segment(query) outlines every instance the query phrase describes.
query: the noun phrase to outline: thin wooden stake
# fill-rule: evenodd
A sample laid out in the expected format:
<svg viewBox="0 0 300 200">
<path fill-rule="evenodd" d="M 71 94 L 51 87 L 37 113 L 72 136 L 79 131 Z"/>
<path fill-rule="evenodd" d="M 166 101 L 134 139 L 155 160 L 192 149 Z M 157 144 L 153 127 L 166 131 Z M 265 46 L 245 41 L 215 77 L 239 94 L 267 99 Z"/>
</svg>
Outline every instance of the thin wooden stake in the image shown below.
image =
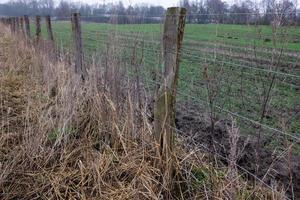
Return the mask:
<svg viewBox="0 0 300 200">
<path fill-rule="evenodd" d="M 164 26 L 163 43 L 163 64 L 164 72 L 163 77 L 164 79 L 162 84 L 159 89 L 155 102 L 154 109 L 154 128 L 156 141 L 158 145 L 158 150 L 164 175 L 163 185 L 171 191 L 174 169 L 173 163 L 174 135 L 174 129 L 171 127 L 175 127 L 175 117 L 176 87 L 179 70 L 179 63 L 180 51 L 183 38 L 186 13 L 186 8 L 172 7 L 167 10 Z"/>
<path fill-rule="evenodd" d="M 30 35 L 30 23 L 29 18 L 26 14 L 24 17 L 24 19 L 25 27 L 24 25 L 26 38 L 29 42 L 31 36 Z"/>
<path fill-rule="evenodd" d="M 24 26 L 25 28 L 24 23 L 24 17 L 20 17 L 20 27 L 22 35 L 23 37 L 25 34 L 25 33 Z"/>
<path fill-rule="evenodd" d="M 54 42 L 54 38 L 52 29 L 51 20 L 51 19 L 49 15 L 45 17 L 47 30 L 48 35 L 48 39 L 52 42 Z"/>
<path fill-rule="evenodd" d="M 14 34 L 16 30 L 15 18 L 13 17 L 9 18 L 11 19 L 11 32 Z"/>
<path fill-rule="evenodd" d="M 16 31 L 19 35 L 20 29 L 20 22 L 19 17 L 16 17 Z"/>
<path fill-rule="evenodd" d="M 80 75 L 82 79 L 85 79 L 87 72 L 83 64 L 83 59 L 84 55 L 83 54 L 82 41 L 81 32 L 80 17 L 80 13 L 73 13 L 71 17 L 72 28 L 73 38 L 74 47 L 75 55 L 75 73 Z"/>
<path fill-rule="evenodd" d="M 36 19 L 35 23 L 36 21 L 36 42 L 38 43 L 41 37 L 41 25 L 40 20 L 41 22 L 41 17 L 40 16 L 36 16 L 35 19 Z"/>
</svg>

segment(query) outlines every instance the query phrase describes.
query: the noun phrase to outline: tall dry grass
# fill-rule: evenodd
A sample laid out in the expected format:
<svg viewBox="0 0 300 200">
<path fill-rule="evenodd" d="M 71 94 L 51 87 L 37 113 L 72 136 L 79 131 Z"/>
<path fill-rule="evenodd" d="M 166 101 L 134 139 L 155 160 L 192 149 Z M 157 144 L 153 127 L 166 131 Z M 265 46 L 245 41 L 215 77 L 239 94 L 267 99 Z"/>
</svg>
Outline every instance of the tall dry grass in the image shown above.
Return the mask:
<svg viewBox="0 0 300 200">
<path fill-rule="evenodd" d="M 73 66 L 65 62 L 63 58 L 53 62 L 41 47 L 37 48 L 23 42 L 22 37 L 11 37 L 6 29 L 2 25 L 0 35 L 0 115 L 1 119 L 0 130 L 0 199 L 166 199 L 166 195 L 171 199 L 233 199 L 248 199 L 282 199 L 278 194 L 261 187 L 253 187 L 245 182 L 241 175 L 235 176 L 236 180 L 227 179 L 225 167 L 212 168 L 205 154 L 185 148 L 183 142 L 178 139 L 174 154 L 176 166 L 173 189 L 170 191 L 162 185 L 164 173 L 155 165 L 156 155 L 156 145 L 153 139 L 151 122 L 145 114 L 148 106 L 142 105 L 133 96 L 137 93 L 131 87 L 130 81 L 126 77 L 117 56 L 112 43 L 106 68 L 101 67 L 101 62 L 93 61 L 89 67 L 89 76 L 84 82 L 72 72 Z M 231 187 L 233 181 L 240 184 Z"/>
</svg>

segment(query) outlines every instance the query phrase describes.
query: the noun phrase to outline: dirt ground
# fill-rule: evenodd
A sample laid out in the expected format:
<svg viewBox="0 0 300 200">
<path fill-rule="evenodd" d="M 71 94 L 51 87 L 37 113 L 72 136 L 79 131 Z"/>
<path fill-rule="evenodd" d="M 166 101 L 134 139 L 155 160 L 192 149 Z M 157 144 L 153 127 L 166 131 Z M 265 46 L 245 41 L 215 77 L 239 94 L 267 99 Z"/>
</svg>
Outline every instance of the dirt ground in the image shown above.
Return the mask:
<svg viewBox="0 0 300 200">
<path fill-rule="evenodd" d="M 293 154 L 288 155 L 286 152 L 281 153 L 275 152 L 270 148 L 266 147 L 273 142 L 271 138 L 262 137 L 260 145 L 257 147 L 257 138 L 254 131 L 253 136 L 246 136 L 240 135 L 238 143 L 238 152 L 240 152 L 238 157 L 237 164 L 252 173 L 255 174 L 266 183 L 273 186 L 278 185 L 284 188 L 288 196 L 292 199 L 300 199 L 300 156 Z M 198 146 L 204 145 L 208 147 L 212 144 L 214 151 L 224 157 L 228 158 L 230 148 L 229 135 L 227 129 L 227 127 L 231 125 L 229 120 L 221 119 L 217 119 L 213 136 L 211 133 L 211 125 L 208 113 L 202 112 L 204 114 L 200 114 L 202 109 L 197 106 L 188 103 L 179 103 L 179 109 L 176 114 L 176 127 L 183 132 L 182 134 L 187 137 L 191 144 Z M 218 160 L 225 164 L 229 164 L 227 160 L 219 157 Z M 256 159 L 256 152 L 259 152 L 259 159 Z M 248 175 L 246 178 L 253 180 L 254 178 Z M 256 165 L 256 161 L 258 164 L 258 171 Z M 210 143 L 213 139 L 214 143 Z"/>
</svg>

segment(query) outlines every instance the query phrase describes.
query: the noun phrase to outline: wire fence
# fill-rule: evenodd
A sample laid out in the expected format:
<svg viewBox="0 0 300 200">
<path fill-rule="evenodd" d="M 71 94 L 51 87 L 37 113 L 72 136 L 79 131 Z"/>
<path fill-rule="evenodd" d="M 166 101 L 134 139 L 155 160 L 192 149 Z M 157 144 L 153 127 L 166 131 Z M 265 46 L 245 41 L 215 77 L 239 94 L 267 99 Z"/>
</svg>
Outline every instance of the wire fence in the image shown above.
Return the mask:
<svg viewBox="0 0 300 200">
<path fill-rule="evenodd" d="M 249 30 L 255 33 L 266 27 L 259 27 L 251 25 L 245 25 L 241 28 L 226 24 L 217 23 L 213 24 L 197 25 L 193 27 L 187 27 L 182 48 L 180 52 L 181 62 L 178 96 L 179 100 L 187 98 L 203 102 L 207 105 L 208 94 L 206 86 L 208 81 L 202 76 L 206 67 L 212 75 L 210 82 L 217 88 L 216 102 L 214 106 L 220 112 L 225 112 L 245 121 L 251 122 L 255 127 L 259 126 L 290 137 L 298 141 L 299 130 L 297 121 L 299 118 L 297 101 L 298 97 L 297 92 L 300 88 L 299 55 L 298 50 L 293 50 L 293 44 L 283 40 L 284 37 L 294 36 L 295 32 L 290 34 L 285 32 L 295 27 L 284 27 L 274 32 L 267 30 L 258 37 L 251 38 L 249 42 L 243 40 L 250 35 Z M 81 16 L 82 22 L 82 36 L 86 61 L 95 53 L 101 54 L 113 40 L 122 51 L 124 58 L 142 60 L 139 64 L 144 78 L 148 85 L 160 84 L 151 82 L 153 72 L 159 77 L 161 63 L 157 62 L 161 55 L 162 42 L 161 37 L 163 28 L 162 23 L 165 17 L 161 16 L 146 17 L 139 15 L 139 19 L 157 18 L 161 17 L 159 22 L 148 25 L 134 21 L 137 16 L 125 15 L 107 15 L 110 19 L 109 24 L 105 23 L 88 22 L 87 18 L 99 18 L 104 16 Z M 261 113 L 261 100 L 272 77 L 275 77 L 275 83 L 272 87 L 273 97 L 269 103 L 271 115 L 277 115 L 294 112 L 296 118 L 288 125 L 292 126 L 289 132 L 283 131 L 277 125 L 279 120 L 272 116 L 263 116 L 264 120 L 260 123 Z M 72 51 L 72 39 L 71 26 L 65 22 L 55 21 L 53 30 L 58 46 L 62 46 L 67 51 Z M 119 17 L 132 17 L 132 21 L 124 25 L 112 20 Z M 272 46 L 274 41 L 265 42 L 263 36 L 268 37 L 277 41 L 277 46 Z M 256 15 L 260 13 L 234 13 L 237 17 L 243 15 Z M 203 40 L 201 37 L 202 32 L 206 33 Z M 213 39 L 205 38 L 213 34 Z M 238 39 L 234 39 L 234 35 L 239 35 Z M 210 28 L 209 32 L 202 28 Z M 227 35 L 226 39 L 219 35 Z M 132 55 L 135 49 L 137 55 Z M 152 91 L 156 86 L 151 86 Z M 70 20 L 69 16 L 64 20 Z M 275 34 L 279 38 L 273 38 Z M 290 104 L 283 108 L 284 104 Z M 52 17 L 58 20 L 59 17 Z"/>
<path fill-rule="evenodd" d="M 260 25 L 259 19 L 260 13 L 224 13 L 220 14 L 198 14 L 189 16 L 206 16 L 211 18 L 208 24 L 196 24 L 190 23 L 186 26 L 182 47 L 179 53 L 180 57 L 180 65 L 177 92 L 177 101 L 179 105 L 191 104 L 196 105 L 197 113 L 204 113 L 215 122 L 232 117 L 237 118 L 241 134 L 254 136 L 263 135 L 274 140 L 266 148 L 280 147 L 284 150 L 284 141 L 294 143 L 294 153 L 298 155 L 300 144 L 300 47 L 300 28 L 288 23 L 281 24 L 282 17 L 276 17 L 286 13 L 271 13 L 278 21 L 271 26 Z M 107 15 L 97 16 L 81 16 L 81 36 L 83 48 L 84 61 L 87 66 L 91 63 L 98 62 L 104 67 L 108 61 L 107 54 L 118 57 L 119 65 L 126 68 L 126 76 L 145 89 L 148 96 L 154 96 L 158 87 L 162 85 L 163 75 L 161 67 L 163 65 L 162 52 L 163 41 L 162 37 L 164 16 Z M 74 46 L 71 17 L 52 16 L 52 28 L 56 49 L 72 60 L 74 55 Z M 246 24 L 234 25 L 225 20 L 215 20 L 215 16 L 238 18 L 244 16 L 248 16 Z M 208 148 L 203 144 L 195 144 L 223 159 L 228 159 Z M 31 35 L 36 37 L 35 19 L 31 17 Z M 47 38 L 46 22 L 42 20 L 42 37 Z M 252 173 L 237 165 L 245 173 L 252 175 L 265 185 L 265 182 Z M 183 131 L 176 127 L 171 128 L 184 135 Z M 169 50 L 164 53 L 176 54 L 175 50 Z M 178 112 L 182 112 L 186 107 L 179 106 Z"/>
</svg>

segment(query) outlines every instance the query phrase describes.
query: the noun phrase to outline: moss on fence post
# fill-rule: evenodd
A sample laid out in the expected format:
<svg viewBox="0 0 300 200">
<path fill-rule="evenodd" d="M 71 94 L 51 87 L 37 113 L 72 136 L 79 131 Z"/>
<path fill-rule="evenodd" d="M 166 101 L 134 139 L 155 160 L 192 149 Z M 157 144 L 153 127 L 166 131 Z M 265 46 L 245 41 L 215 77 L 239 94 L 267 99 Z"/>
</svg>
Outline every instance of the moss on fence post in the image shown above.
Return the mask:
<svg viewBox="0 0 300 200">
<path fill-rule="evenodd" d="M 163 186 L 170 191 L 173 185 L 172 181 L 174 172 L 173 160 L 174 138 L 174 131 L 173 127 L 175 126 L 175 113 L 176 91 L 176 87 L 179 70 L 179 60 L 184 31 L 186 12 L 186 8 L 172 7 L 173 8 L 168 8 L 164 25 L 163 42 L 163 65 L 164 71 L 163 78 L 163 82 L 160 87 L 155 101 L 154 110 L 154 125 L 155 137 L 158 148 L 157 150 L 159 159 L 158 162 L 161 165 L 164 176 L 163 177 Z"/>
</svg>

